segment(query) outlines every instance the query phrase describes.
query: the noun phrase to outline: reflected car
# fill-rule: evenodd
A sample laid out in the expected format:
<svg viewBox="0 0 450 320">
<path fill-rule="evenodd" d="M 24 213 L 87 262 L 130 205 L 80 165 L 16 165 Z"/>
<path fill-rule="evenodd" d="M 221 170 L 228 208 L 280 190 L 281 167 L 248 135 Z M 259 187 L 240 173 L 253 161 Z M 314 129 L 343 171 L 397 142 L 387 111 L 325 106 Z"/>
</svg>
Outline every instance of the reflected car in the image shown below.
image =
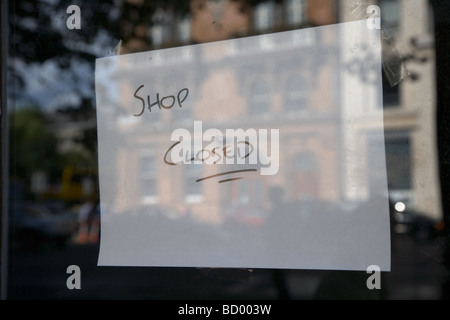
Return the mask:
<svg viewBox="0 0 450 320">
<path fill-rule="evenodd" d="M 402 201 L 391 202 L 391 210 L 393 215 L 392 219 L 394 232 L 398 234 L 407 234 L 412 236 L 416 241 L 420 242 L 433 240 L 443 235 L 444 229 L 444 225 L 442 221 L 431 218 L 422 213 L 415 210 Z"/>
<path fill-rule="evenodd" d="M 54 212 L 47 206 L 32 202 L 20 202 L 12 204 L 10 210 L 11 232 L 12 240 L 23 247 L 30 248 L 36 248 L 46 243 L 60 247 L 64 247 L 78 229 L 78 225 L 77 216 L 73 213 L 69 211 L 64 211 Z"/>
</svg>

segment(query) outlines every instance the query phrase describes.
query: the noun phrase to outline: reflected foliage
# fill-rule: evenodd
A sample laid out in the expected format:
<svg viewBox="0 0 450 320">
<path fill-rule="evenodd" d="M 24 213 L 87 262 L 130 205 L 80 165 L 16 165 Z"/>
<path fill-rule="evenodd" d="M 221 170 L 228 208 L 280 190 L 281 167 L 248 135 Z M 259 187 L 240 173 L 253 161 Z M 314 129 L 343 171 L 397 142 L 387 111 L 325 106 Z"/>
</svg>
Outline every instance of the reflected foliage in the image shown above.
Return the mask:
<svg viewBox="0 0 450 320">
<path fill-rule="evenodd" d="M 61 159 L 56 152 L 58 142 L 57 137 L 48 129 L 47 125 L 49 120 L 43 112 L 36 108 L 26 108 L 18 110 L 14 115 L 10 116 L 9 136 L 11 140 L 10 144 L 14 149 L 10 152 L 11 176 L 17 179 L 23 179 L 27 182 L 33 172 L 42 171 L 54 174 L 61 165 Z"/>
</svg>

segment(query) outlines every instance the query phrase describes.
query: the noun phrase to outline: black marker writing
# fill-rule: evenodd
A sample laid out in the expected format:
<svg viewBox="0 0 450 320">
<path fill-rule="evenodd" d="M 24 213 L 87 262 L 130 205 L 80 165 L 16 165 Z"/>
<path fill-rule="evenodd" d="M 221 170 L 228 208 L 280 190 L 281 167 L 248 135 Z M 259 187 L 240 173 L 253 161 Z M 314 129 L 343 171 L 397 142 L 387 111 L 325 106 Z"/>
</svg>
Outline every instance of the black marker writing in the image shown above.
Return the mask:
<svg viewBox="0 0 450 320">
<path fill-rule="evenodd" d="M 172 95 L 161 97 L 159 91 L 156 95 L 156 101 L 153 101 L 150 94 L 146 96 L 146 100 L 145 98 L 137 94 L 145 85 L 140 85 L 135 91 L 133 95 L 136 99 L 140 101 L 141 107 L 140 113 L 134 114 L 136 117 L 140 116 L 144 113 L 146 106 L 150 113 L 151 109 L 156 106 L 160 109 L 170 109 L 177 104 L 181 108 L 183 107 L 182 103 L 183 104 L 187 98 L 189 94 L 189 88 L 184 88 L 179 91 L 176 96 Z"/>
</svg>

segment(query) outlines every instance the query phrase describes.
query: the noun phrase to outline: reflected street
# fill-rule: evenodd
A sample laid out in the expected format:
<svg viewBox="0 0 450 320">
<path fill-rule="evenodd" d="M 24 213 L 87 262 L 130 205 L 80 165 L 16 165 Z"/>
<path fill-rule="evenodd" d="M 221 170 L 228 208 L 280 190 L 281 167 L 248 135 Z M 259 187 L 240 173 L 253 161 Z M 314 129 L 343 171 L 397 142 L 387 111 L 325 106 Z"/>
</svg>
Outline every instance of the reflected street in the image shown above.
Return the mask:
<svg viewBox="0 0 450 320">
<path fill-rule="evenodd" d="M 270 270 L 169 268 L 97 267 L 98 245 L 71 243 L 65 249 L 55 250 L 45 247 L 32 251 L 21 249 L 16 250 L 10 260 L 9 299 L 125 299 L 204 299 L 278 299 L 279 295 Z M 369 275 L 364 272 L 332 271 L 286 270 L 285 275 L 289 298 L 294 300 L 327 299 L 410 299 L 421 300 L 440 299 L 443 270 L 441 262 L 441 249 L 439 240 L 417 244 L 413 238 L 407 235 L 399 235 L 395 240 L 392 255 L 392 272 L 382 274 L 382 290 L 369 290 L 366 286 L 366 281 Z M 66 286 L 66 281 L 69 276 L 65 271 L 70 264 L 77 264 L 81 270 L 81 290 L 69 290 Z"/>
</svg>

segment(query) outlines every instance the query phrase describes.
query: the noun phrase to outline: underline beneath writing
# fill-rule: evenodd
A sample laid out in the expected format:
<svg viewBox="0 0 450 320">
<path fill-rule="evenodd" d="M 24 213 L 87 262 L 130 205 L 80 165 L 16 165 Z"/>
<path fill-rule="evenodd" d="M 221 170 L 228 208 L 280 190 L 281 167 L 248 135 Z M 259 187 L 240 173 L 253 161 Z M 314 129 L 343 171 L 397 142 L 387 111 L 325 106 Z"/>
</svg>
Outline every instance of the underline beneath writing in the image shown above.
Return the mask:
<svg viewBox="0 0 450 320">
<path fill-rule="evenodd" d="M 242 170 L 238 170 L 221 173 L 213 175 L 199 179 L 196 180 L 196 182 L 199 182 L 217 177 L 231 174 L 249 172 L 255 172 L 258 170 L 256 169 L 246 169 Z M 223 180 L 219 181 L 219 183 L 227 182 L 230 181 L 244 179 L 241 177 L 237 178 L 235 178 Z"/>
</svg>

